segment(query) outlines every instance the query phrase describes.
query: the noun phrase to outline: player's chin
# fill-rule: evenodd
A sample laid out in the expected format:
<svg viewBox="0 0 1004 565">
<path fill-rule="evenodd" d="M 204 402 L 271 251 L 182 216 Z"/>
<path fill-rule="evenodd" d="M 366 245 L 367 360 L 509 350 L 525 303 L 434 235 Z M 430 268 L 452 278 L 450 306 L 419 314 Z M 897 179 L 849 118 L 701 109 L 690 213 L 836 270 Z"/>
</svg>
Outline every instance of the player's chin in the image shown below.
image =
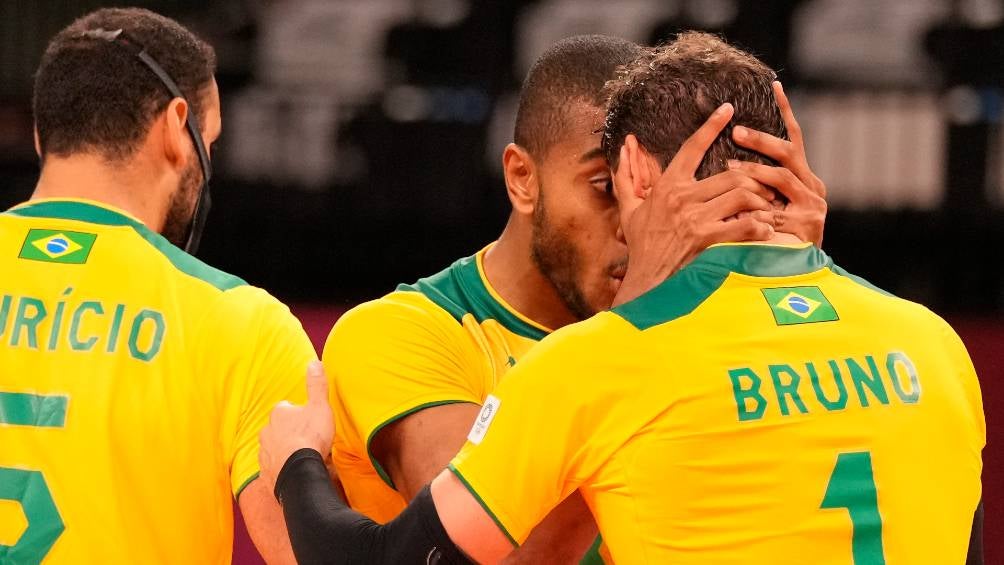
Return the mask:
<svg viewBox="0 0 1004 565">
<path fill-rule="evenodd" d="M 600 284 L 594 287 L 594 291 L 589 301 L 592 312 L 601 312 L 609 309 L 620 288 L 623 277 L 605 276 Z"/>
<path fill-rule="evenodd" d="M 614 297 L 618 292 L 623 281 L 623 275 L 619 276 L 613 276 L 609 277 L 608 284 L 610 288 L 610 302 L 612 303 Z"/>
</svg>

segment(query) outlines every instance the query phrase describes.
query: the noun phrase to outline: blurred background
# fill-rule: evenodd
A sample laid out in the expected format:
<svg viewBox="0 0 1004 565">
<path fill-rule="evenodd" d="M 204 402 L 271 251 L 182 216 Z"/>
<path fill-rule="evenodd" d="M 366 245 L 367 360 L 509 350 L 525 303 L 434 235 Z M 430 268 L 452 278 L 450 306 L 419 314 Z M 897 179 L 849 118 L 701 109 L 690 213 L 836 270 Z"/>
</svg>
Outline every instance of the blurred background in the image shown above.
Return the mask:
<svg viewBox="0 0 1004 565">
<path fill-rule="evenodd" d="M 1000 0 L 477 0 L 137 0 L 132 2 L 176 18 L 216 46 L 225 130 L 214 156 L 213 208 L 200 257 L 291 302 L 318 344 L 344 308 L 436 271 L 494 239 L 509 213 L 500 167 L 501 148 L 511 140 L 518 88 L 533 60 L 556 40 L 579 33 L 607 33 L 650 44 L 689 28 L 717 31 L 778 69 L 806 135 L 810 164 L 828 186 L 830 207 L 824 247 L 844 267 L 901 296 L 922 302 L 949 319 L 965 339 L 982 377 L 992 445 L 987 451 L 988 550 L 1004 563 L 1004 548 L 996 548 L 994 510 L 1004 506 L 992 469 L 1004 472 L 1004 459 L 992 449 L 1004 374 L 1004 149 L 1001 124 L 1004 107 L 1004 3 Z M 1 0 L 0 9 L 0 209 L 27 199 L 37 176 L 30 102 L 32 76 L 48 38 L 75 18 L 109 2 Z"/>
</svg>

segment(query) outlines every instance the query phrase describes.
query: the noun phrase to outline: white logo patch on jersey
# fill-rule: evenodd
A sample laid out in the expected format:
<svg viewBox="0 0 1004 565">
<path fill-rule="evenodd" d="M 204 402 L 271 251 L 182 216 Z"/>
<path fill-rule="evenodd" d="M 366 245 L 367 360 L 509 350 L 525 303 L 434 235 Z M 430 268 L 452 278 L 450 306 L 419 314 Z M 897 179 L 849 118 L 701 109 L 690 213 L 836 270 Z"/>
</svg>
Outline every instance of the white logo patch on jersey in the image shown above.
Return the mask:
<svg viewBox="0 0 1004 565">
<path fill-rule="evenodd" d="M 474 444 L 480 444 L 484 437 L 500 406 L 501 401 L 492 395 L 488 395 L 478 416 L 468 436 L 468 440 Z"/>
</svg>

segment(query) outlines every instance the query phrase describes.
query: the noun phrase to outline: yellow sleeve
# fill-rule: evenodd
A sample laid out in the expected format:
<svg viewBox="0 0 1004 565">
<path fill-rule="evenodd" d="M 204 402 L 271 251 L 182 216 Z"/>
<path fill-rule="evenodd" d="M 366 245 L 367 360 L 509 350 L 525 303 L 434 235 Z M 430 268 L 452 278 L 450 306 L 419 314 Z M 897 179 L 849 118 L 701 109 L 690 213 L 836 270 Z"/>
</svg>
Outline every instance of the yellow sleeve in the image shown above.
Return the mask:
<svg viewBox="0 0 1004 565">
<path fill-rule="evenodd" d="M 969 403 L 972 425 L 977 432 L 981 442 L 980 449 L 986 446 L 986 423 L 981 390 L 977 373 L 964 343 L 951 326 L 945 320 L 938 318 L 941 322 L 947 347 L 957 368 L 959 381 L 964 389 Z"/>
<path fill-rule="evenodd" d="M 614 355 L 629 355 L 618 342 L 614 347 L 595 331 L 604 326 L 594 319 L 562 329 L 543 340 L 513 368 L 498 388 L 486 400 L 464 447 L 448 467 L 465 485 L 515 545 L 523 543 L 530 532 L 557 504 L 586 481 L 636 429 L 637 416 L 632 417 L 635 394 L 628 375 L 615 379 L 609 378 L 606 357 Z"/>
<path fill-rule="evenodd" d="M 472 403 L 480 405 L 487 391 L 485 373 L 489 369 L 488 362 L 457 320 L 417 292 L 396 292 L 388 296 L 356 307 L 341 317 L 329 336 L 322 355 L 325 369 L 333 383 L 332 400 L 336 424 L 335 446 L 347 445 L 358 457 L 368 457 L 383 480 L 393 489 L 392 481 L 369 452 L 370 442 L 376 433 L 386 425 L 425 408 L 452 403 Z"/>
<path fill-rule="evenodd" d="M 302 326 L 285 305 L 262 290 L 245 285 L 225 292 L 207 315 L 201 342 L 202 373 L 208 378 L 222 378 L 220 394 L 223 407 L 221 431 L 221 440 L 230 470 L 231 487 L 235 497 L 259 474 L 259 435 L 276 403 L 285 400 L 298 404 L 306 401 L 305 375 L 308 363 L 316 358 L 316 353 Z"/>
</svg>

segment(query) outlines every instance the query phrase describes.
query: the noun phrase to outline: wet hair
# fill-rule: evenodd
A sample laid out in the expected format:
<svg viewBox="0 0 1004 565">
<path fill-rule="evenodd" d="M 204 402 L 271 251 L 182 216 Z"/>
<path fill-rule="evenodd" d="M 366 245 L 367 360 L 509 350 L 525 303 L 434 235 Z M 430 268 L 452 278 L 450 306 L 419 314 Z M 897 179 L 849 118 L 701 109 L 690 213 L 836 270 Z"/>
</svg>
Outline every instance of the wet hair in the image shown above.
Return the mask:
<svg viewBox="0 0 1004 565">
<path fill-rule="evenodd" d="M 35 77 L 33 106 L 42 157 L 49 155 L 65 156 L 82 152 L 95 152 L 112 162 L 124 160 L 133 155 L 148 132 L 156 116 L 164 110 L 172 97 L 160 80 L 126 46 L 84 33 L 96 30 L 112 31 L 121 30 L 131 40 L 142 45 L 176 83 L 190 104 L 190 109 L 204 127 L 204 100 L 212 81 L 216 63 L 214 49 L 174 20 L 143 9 L 100 9 L 78 19 L 57 34 L 48 45 Z"/>
<path fill-rule="evenodd" d="M 614 77 L 618 68 L 629 63 L 643 53 L 641 46 L 624 39 L 599 35 L 583 35 L 566 38 L 558 42 L 541 55 L 528 73 L 521 91 L 514 132 L 514 141 L 537 158 L 544 158 L 549 148 L 565 136 L 570 108 L 575 102 L 584 102 L 601 109 L 606 99 L 603 90 L 605 83 Z"/>
<path fill-rule="evenodd" d="M 735 107 L 735 115 L 709 149 L 697 172 L 697 179 L 705 178 L 726 169 L 728 158 L 775 165 L 770 159 L 736 145 L 732 138 L 732 127 L 738 124 L 787 139 L 787 132 L 772 90 L 776 73 L 752 55 L 729 45 L 715 35 L 699 32 L 685 32 L 668 44 L 645 50 L 644 54 L 623 69 L 605 88 L 608 98 L 602 145 L 609 164 L 616 169 L 620 150 L 628 134 L 634 134 L 642 146 L 666 167 L 686 139 L 704 123 L 713 111 L 727 101 Z"/>
</svg>

